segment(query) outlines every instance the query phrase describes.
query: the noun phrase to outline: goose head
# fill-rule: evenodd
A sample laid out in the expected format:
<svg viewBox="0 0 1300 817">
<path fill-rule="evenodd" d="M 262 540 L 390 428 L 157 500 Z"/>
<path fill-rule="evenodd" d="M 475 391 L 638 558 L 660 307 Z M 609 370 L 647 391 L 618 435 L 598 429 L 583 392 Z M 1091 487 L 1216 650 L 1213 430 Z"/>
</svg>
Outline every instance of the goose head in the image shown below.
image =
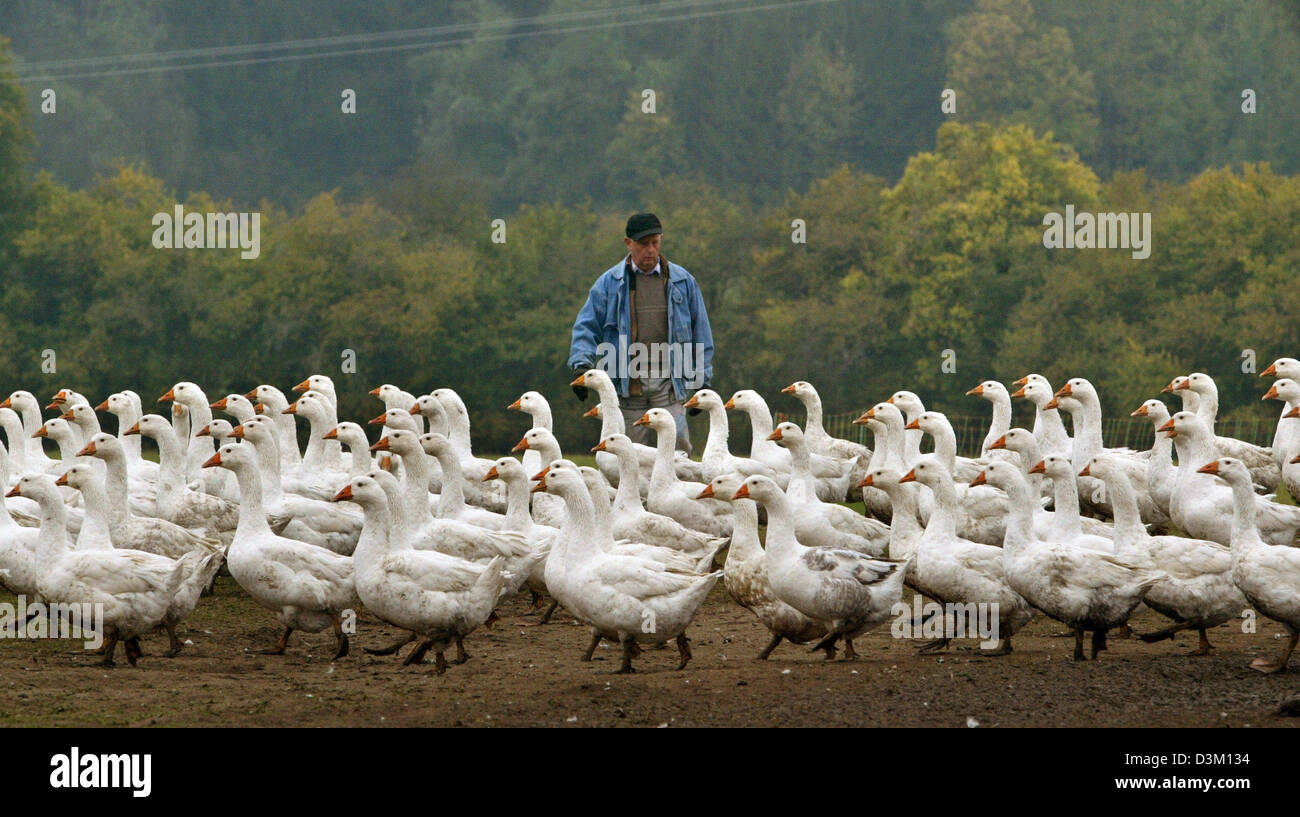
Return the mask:
<svg viewBox="0 0 1300 817">
<path fill-rule="evenodd" d="M 719 475 L 709 482 L 703 490 L 696 498 L 700 499 L 711 498 L 727 502 L 738 501 L 735 495 L 745 480 L 739 473 L 727 473 Z"/>
<path fill-rule="evenodd" d="M 1269 365 L 1265 370 L 1260 373 L 1261 377 L 1269 376 L 1281 378 L 1289 378 L 1293 380 L 1300 380 L 1300 360 L 1292 358 L 1279 358 Z"/>
<path fill-rule="evenodd" d="M 351 451 L 355 453 L 365 452 L 370 445 L 364 429 L 358 424 L 350 421 L 342 421 L 326 435 L 328 439 L 332 433 L 334 439 L 337 439 Z"/>
<path fill-rule="evenodd" d="M 121 460 L 124 456 L 124 450 L 120 441 L 114 436 L 101 432 L 90 437 L 85 447 L 79 452 L 77 456 L 90 456 L 107 461 Z"/>
<path fill-rule="evenodd" d="M 750 414 L 759 412 L 768 413 L 767 404 L 757 392 L 749 389 L 736 391 L 724 405 L 725 408 L 743 411 Z"/>
<path fill-rule="evenodd" d="M 369 447 L 369 451 L 388 451 L 404 458 L 414 456 L 424 451 L 415 431 L 406 429 L 389 430 L 389 434 Z"/>
<path fill-rule="evenodd" d="M 1233 458 L 1219 458 L 1197 468 L 1197 472 L 1212 475 L 1232 486 L 1243 485 L 1253 488 L 1253 480 L 1249 470 L 1242 461 Z"/>
<path fill-rule="evenodd" d="M 545 428 L 535 427 L 526 432 L 521 439 L 510 451 L 515 453 L 529 449 L 537 450 L 542 456 L 543 461 L 556 460 L 561 459 L 559 443 L 552 432 Z"/>
<path fill-rule="evenodd" d="M 241 422 L 246 419 L 256 414 L 253 404 L 245 395 L 232 393 L 211 404 L 209 408 L 227 413 Z"/>
<path fill-rule="evenodd" d="M 713 390 L 705 388 L 697 391 L 684 404 L 684 408 L 699 408 L 707 412 L 708 411 L 724 408 L 724 402 L 720 396 Z"/>
<path fill-rule="evenodd" d="M 169 402 L 173 400 L 191 409 L 206 408 L 209 402 L 201 388 L 197 384 L 187 381 L 177 382 L 166 394 L 159 398 L 159 402 Z"/>
<path fill-rule="evenodd" d="M 13 487 L 4 495 L 8 497 L 23 496 L 36 501 L 43 509 L 54 508 L 63 509 L 64 502 L 54 478 L 44 474 L 33 473 L 22 476 Z"/>
<path fill-rule="evenodd" d="M 1050 385 L 1044 380 L 1040 378 L 1039 380 L 1029 380 L 1010 396 L 1028 399 L 1038 408 L 1042 410 L 1050 410 L 1055 409 L 1057 405 L 1051 405 L 1055 397 Z"/>
<path fill-rule="evenodd" d="M 166 435 L 170 438 L 173 432 L 170 422 L 159 414 L 145 414 L 132 426 L 123 432 L 124 436 L 137 435 L 147 436 L 155 440 L 162 439 Z"/>
<path fill-rule="evenodd" d="M 1186 376 L 1175 389 L 1179 390 L 1186 389 L 1193 391 L 1201 398 L 1217 397 L 1217 387 L 1213 379 L 1207 374 L 1196 372 Z"/>
<path fill-rule="evenodd" d="M 766 476 L 754 475 L 746 478 L 733 496 L 732 500 L 748 498 L 764 504 L 779 502 L 785 500 L 785 494 L 775 482 Z"/>
<path fill-rule="evenodd" d="M 608 373 L 598 368 L 592 368 L 576 376 L 570 384 L 572 386 L 584 386 L 590 389 L 594 389 L 601 394 L 606 394 L 614 390 L 613 382 Z"/>
<path fill-rule="evenodd" d="M 418 397 L 407 411 L 413 415 L 418 414 L 424 416 L 435 426 L 444 426 L 446 422 L 446 410 L 440 400 L 431 393 Z"/>
<path fill-rule="evenodd" d="M 228 438 L 233 430 L 233 426 L 229 421 L 222 419 L 214 419 L 195 433 L 195 436 L 209 436 L 217 440 L 219 444 Z"/>
<path fill-rule="evenodd" d="M 1025 478 L 1015 466 L 1008 462 L 1002 461 L 996 461 L 988 463 L 981 472 L 969 485 L 973 487 L 986 484 L 1001 489 L 1010 494 L 1018 488 L 1025 489 L 1026 485 Z"/>
<path fill-rule="evenodd" d="M 99 432 L 100 426 L 95 410 L 87 404 L 67 404 L 67 410 L 59 417 L 77 425 L 87 437 Z"/>
<path fill-rule="evenodd" d="M 352 479 L 332 497 L 332 502 L 349 501 L 357 503 L 365 510 L 381 511 L 388 513 L 388 496 L 376 478 L 366 475 L 361 475 Z"/>
<path fill-rule="evenodd" d="M 928 454 L 920 457 L 912 469 L 898 480 L 902 484 L 915 481 L 933 488 L 952 481 L 952 477 L 946 466 L 934 454 Z"/>
<path fill-rule="evenodd" d="M 1087 406 L 1099 406 L 1099 399 L 1093 386 L 1086 378 L 1070 378 L 1055 394 L 1055 399 L 1061 407 L 1071 414 L 1077 414 Z"/>
<path fill-rule="evenodd" d="M 811 401 L 821 402 L 818 393 L 812 384 L 806 381 L 800 380 L 790 384 L 780 391 L 784 394 L 790 394 L 794 396 L 806 405 Z"/>
<path fill-rule="evenodd" d="M 482 480 L 487 481 L 494 479 L 500 479 L 508 483 L 523 482 L 528 482 L 528 475 L 520 461 L 512 457 L 501 457 L 494 461 L 491 467 Z"/>
<path fill-rule="evenodd" d="M 243 469 L 255 470 L 253 446 L 227 443 L 220 447 L 216 453 L 202 464 L 202 468 L 220 467 L 237 472 Z"/>
<path fill-rule="evenodd" d="M 371 390 L 369 394 L 378 398 L 389 408 L 407 408 L 415 402 L 415 397 L 409 393 L 392 384 L 384 384 Z"/>
<path fill-rule="evenodd" d="M 606 451 L 620 457 L 629 456 L 635 456 L 635 450 L 629 437 L 621 433 L 613 433 L 604 438 L 597 446 L 592 449 L 593 453 L 599 451 Z"/>
<path fill-rule="evenodd" d="M 449 440 L 444 434 L 437 432 L 427 432 L 419 436 L 417 441 L 426 454 L 436 457 L 454 456 L 454 451 Z"/>
<path fill-rule="evenodd" d="M 468 410 L 463 400 L 456 391 L 450 388 L 445 387 L 436 389 L 430 393 L 442 406 L 448 417 L 458 417 L 468 419 Z"/>
<path fill-rule="evenodd" d="M 1001 449 L 1009 450 L 1017 454 L 1025 467 L 1032 466 L 1042 459 L 1041 450 L 1033 433 L 1025 428 L 1010 428 L 1007 433 L 990 445 L 990 450 Z"/>
<path fill-rule="evenodd" d="M 86 488 L 93 483 L 98 484 L 99 477 L 95 473 L 94 469 L 84 463 L 72 465 L 56 482 L 57 486 L 66 485 L 80 491 Z"/>
<path fill-rule="evenodd" d="M 48 420 L 34 433 L 33 437 L 47 437 L 62 445 L 75 444 L 77 439 L 69 422 L 60 418 L 53 418 Z"/>
<path fill-rule="evenodd" d="M 337 394 L 334 382 L 330 377 L 320 374 L 314 374 L 293 387 L 293 391 L 300 392 L 315 391 L 324 396 L 332 405 L 336 405 Z"/>
<path fill-rule="evenodd" d="M 676 436 L 676 421 L 668 411 L 662 408 L 650 408 L 642 417 L 635 421 L 635 426 L 647 425 L 659 435 L 670 434 Z"/>
<path fill-rule="evenodd" d="M 979 396 L 991 402 L 997 402 L 1001 400 L 1009 402 L 1010 396 L 1006 388 L 1001 382 L 993 380 L 985 380 L 966 392 L 966 396 Z"/>
<path fill-rule="evenodd" d="M 914 416 L 926 410 L 920 397 L 911 391 L 902 390 L 894 393 L 886 402 L 895 405 L 908 416 Z"/>
<path fill-rule="evenodd" d="M 539 392 L 529 390 L 524 393 L 506 408 L 510 410 L 522 411 L 532 416 L 545 412 L 549 413 L 549 404 Z"/>
<path fill-rule="evenodd" d="M 419 433 L 419 427 L 409 412 L 400 408 L 390 408 L 380 415 L 367 422 L 371 425 L 385 425 L 390 431 L 397 429 L 410 431 L 414 433 Z"/>
<path fill-rule="evenodd" d="M 1067 484 L 1074 483 L 1075 473 L 1070 460 L 1059 455 L 1051 454 L 1043 457 L 1038 464 L 1031 469 L 1031 473 L 1038 473 L 1041 467 L 1041 473 L 1054 480 L 1066 480 Z"/>
<path fill-rule="evenodd" d="M 264 405 L 271 414 L 280 414 L 290 403 L 283 393 L 277 388 L 268 384 L 262 384 L 244 395 L 250 401 L 256 401 Z"/>
<path fill-rule="evenodd" d="M 908 430 L 918 430 L 935 437 L 946 430 L 951 432 L 951 424 L 942 412 L 932 411 L 924 411 L 904 427 Z"/>
<path fill-rule="evenodd" d="M 44 408 L 49 409 L 69 407 L 75 405 L 84 404 L 89 405 L 89 401 L 81 394 L 70 389 L 64 388 L 56 392 L 51 399 L 51 403 Z"/>
<path fill-rule="evenodd" d="M 311 422 L 319 423 L 328 421 L 330 417 L 330 411 L 322 395 L 318 392 L 307 391 L 292 404 L 284 409 L 282 413 L 299 415 Z"/>
<path fill-rule="evenodd" d="M 600 471 L 589 466 L 580 466 L 579 470 L 585 486 L 594 501 L 608 503 L 608 492 L 610 488 L 609 482 Z"/>
<path fill-rule="evenodd" d="M 125 392 L 117 392 L 109 396 L 96 407 L 96 411 L 106 411 L 112 414 L 120 420 L 126 418 L 139 416 L 134 403 L 129 395 Z"/>
<path fill-rule="evenodd" d="M 1156 430 L 1165 432 L 1168 436 L 1173 437 L 1184 435 L 1193 440 L 1201 440 L 1208 436 L 1208 431 L 1204 423 L 1195 412 L 1183 410 L 1172 415 L 1168 421 Z"/>
<path fill-rule="evenodd" d="M 1288 377 L 1277 379 L 1264 395 L 1262 399 L 1276 399 L 1294 404 L 1300 402 L 1300 383 Z"/>
<path fill-rule="evenodd" d="M 1129 478 L 1115 455 L 1103 453 L 1093 457 L 1085 467 L 1079 472 L 1078 477 L 1084 477 L 1089 476 L 1101 479 L 1107 483 Z"/>
<path fill-rule="evenodd" d="M 532 492 L 545 492 L 559 495 L 566 498 L 584 497 L 590 502 L 590 495 L 577 465 L 570 461 L 562 459 L 555 459 L 540 472 L 531 478 L 538 481 L 538 485 L 533 488 Z"/>
<path fill-rule="evenodd" d="M 794 423 L 786 421 L 777 425 L 767 439 L 775 442 L 779 445 L 786 448 L 799 448 L 805 444 L 804 434 L 802 429 Z"/>
<path fill-rule="evenodd" d="M 1022 388 L 1031 384 L 1036 384 L 1047 389 L 1050 393 L 1051 389 L 1050 382 L 1040 374 L 1030 373 L 1014 381 L 1012 385 L 1018 388 Z"/>
<path fill-rule="evenodd" d="M 903 473 L 895 469 L 884 467 L 878 467 L 868 471 L 866 476 L 856 487 L 876 487 L 891 494 L 902 485 Z"/>
<path fill-rule="evenodd" d="M 1163 401 L 1156 399 L 1151 399 L 1146 401 L 1133 411 L 1130 416 L 1137 417 L 1146 417 L 1150 421 L 1158 428 L 1170 419 L 1170 414 L 1166 405 Z"/>
</svg>

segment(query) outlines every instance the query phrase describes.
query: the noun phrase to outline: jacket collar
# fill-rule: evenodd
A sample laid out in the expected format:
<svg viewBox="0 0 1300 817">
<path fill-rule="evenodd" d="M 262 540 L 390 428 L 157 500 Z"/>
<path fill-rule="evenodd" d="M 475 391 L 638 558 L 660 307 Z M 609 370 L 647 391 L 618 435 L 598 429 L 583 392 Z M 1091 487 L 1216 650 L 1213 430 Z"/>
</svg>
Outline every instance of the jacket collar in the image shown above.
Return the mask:
<svg viewBox="0 0 1300 817">
<path fill-rule="evenodd" d="M 661 256 L 661 260 L 668 266 L 668 282 L 677 282 L 685 279 L 685 273 L 681 268 Z M 626 258 L 614 268 L 613 276 L 615 280 L 622 281 L 625 279 L 625 272 L 628 266 L 628 262 Z"/>
</svg>

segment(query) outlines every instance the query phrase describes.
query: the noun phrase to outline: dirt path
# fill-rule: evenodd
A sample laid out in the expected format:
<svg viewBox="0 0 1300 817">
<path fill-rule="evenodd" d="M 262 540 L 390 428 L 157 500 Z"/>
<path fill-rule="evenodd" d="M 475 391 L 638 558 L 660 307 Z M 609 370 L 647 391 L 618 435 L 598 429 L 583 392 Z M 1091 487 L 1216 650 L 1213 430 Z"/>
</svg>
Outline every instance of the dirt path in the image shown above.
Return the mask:
<svg viewBox="0 0 1300 817">
<path fill-rule="evenodd" d="M 637 675 L 614 675 L 618 651 L 603 645 L 590 665 L 579 661 L 588 633 L 561 614 L 551 626 L 531 627 L 523 597 L 506 602 L 494 630 L 478 630 L 466 641 L 472 660 L 437 677 L 431 665 L 402 668 L 396 659 L 367 657 L 358 647 L 387 644 L 398 631 L 362 620 L 351 655 L 331 667 L 332 635 L 294 635 L 286 657 L 246 656 L 244 649 L 270 646 L 278 633 L 275 620 L 225 577 L 182 630 L 195 643 L 174 660 L 159 657 L 167 642 L 159 635 L 144 640 L 146 655 L 138 668 L 129 668 L 119 651 L 117 669 L 101 670 L 76 642 L 0 640 L 0 725 L 121 726 L 453 726 L 713 726 L 965 726 L 972 717 L 982 726 L 1300 726 L 1300 719 L 1275 718 L 1270 712 L 1285 694 L 1300 689 L 1300 658 L 1293 658 L 1289 675 L 1264 677 L 1246 667 L 1251 658 L 1277 650 L 1281 626 L 1265 621 L 1249 636 L 1234 622 L 1210 633 L 1217 650 L 1208 658 L 1187 657 L 1196 637 L 1150 645 L 1135 640 L 1115 641 L 1098 662 L 1070 662 L 1072 639 L 1055 637 L 1061 625 L 1040 618 L 1016 639 L 1016 653 L 1004 658 L 977 658 L 973 639 L 940 656 L 916 656 L 915 643 L 894 640 L 882 629 L 859 641 L 860 661 L 826 663 L 803 647 L 782 645 L 767 663 L 753 660 L 768 638 L 755 619 L 717 588 L 690 629 L 695 659 L 684 672 L 673 671 L 677 650 L 648 650 L 636 663 Z M 1139 632 L 1164 626 L 1158 615 L 1146 610 L 1133 621 Z"/>
</svg>

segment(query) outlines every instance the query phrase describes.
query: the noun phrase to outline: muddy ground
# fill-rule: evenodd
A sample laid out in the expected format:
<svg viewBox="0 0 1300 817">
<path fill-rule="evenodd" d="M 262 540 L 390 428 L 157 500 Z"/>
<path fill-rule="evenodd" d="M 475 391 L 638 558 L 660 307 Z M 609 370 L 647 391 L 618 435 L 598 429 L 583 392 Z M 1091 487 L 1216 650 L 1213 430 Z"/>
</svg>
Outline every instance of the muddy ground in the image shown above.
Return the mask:
<svg viewBox="0 0 1300 817">
<path fill-rule="evenodd" d="M 562 613 L 547 627 L 533 626 L 525 594 L 502 605 L 500 622 L 467 638 L 471 660 L 437 677 L 432 666 L 402 667 L 397 659 L 366 656 L 358 647 L 384 645 L 399 633 L 362 616 L 351 654 L 332 666 L 333 636 L 295 634 L 285 657 L 250 655 L 244 649 L 270 647 L 279 632 L 272 614 L 253 604 L 232 579 L 225 578 L 182 627 L 182 637 L 194 642 L 176 659 L 163 658 L 164 636 L 144 638 L 145 658 L 133 669 L 119 650 L 117 668 L 102 669 L 78 642 L 0 639 L 0 725 L 9 726 L 936 726 L 966 727 L 971 717 L 983 727 L 1048 726 L 1300 726 L 1300 719 L 1272 716 L 1277 701 L 1300 688 L 1300 656 L 1293 657 L 1289 674 L 1265 677 L 1247 668 L 1251 659 L 1278 649 L 1282 627 L 1261 619 L 1257 633 L 1244 635 L 1238 622 L 1211 631 L 1216 650 L 1208 657 L 1190 657 L 1196 636 L 1183 634 L 1174 642 L 1115 641 L 1098 662 L 1071 662 L 1072 639 L 1053 636 L 1064 628 L 1041 617 L 1015 639 L 1015 654 L 999 658 L 978 658 L 974 640 L 965 640 L 945 655 L 917 655 L 915 642 L 893 640 L 885 627 L 858 641 L 859 661 L 827 663 L 803 647 L 782 645 L 767 663 L 754 660 L 768 637 L 756 620 L 717 587 L 690 629 L 695 658 L 685 671 L 675 671 L 677 649 L 649 650 L 636 661 L 636 675 L 616 675 L 618 650 L 602 645 L 592 663 L 579 662 L 588 634 Z M 1163 627 L 1164 620 L 1144 608 L 1132 623 L 1139 632 Z"/>
</svg>

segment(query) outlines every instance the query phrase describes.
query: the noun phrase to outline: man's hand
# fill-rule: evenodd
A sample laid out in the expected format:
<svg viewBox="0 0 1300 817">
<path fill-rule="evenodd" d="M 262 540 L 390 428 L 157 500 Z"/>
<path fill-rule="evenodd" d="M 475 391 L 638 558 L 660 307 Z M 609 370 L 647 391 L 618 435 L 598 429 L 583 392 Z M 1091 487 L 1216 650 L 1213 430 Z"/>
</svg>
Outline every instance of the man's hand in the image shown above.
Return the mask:
<svg viewBox="0 0 1300 817">
<path fill-rule="evenodd" d="M 581 402 L 585 402 L 589 394 L 589 388 L 577 382 L 583 375 L 588 367 L 576 367 L 573 371 L 574 379 L 571 385 L 574 393 Z"/>
</svg>

